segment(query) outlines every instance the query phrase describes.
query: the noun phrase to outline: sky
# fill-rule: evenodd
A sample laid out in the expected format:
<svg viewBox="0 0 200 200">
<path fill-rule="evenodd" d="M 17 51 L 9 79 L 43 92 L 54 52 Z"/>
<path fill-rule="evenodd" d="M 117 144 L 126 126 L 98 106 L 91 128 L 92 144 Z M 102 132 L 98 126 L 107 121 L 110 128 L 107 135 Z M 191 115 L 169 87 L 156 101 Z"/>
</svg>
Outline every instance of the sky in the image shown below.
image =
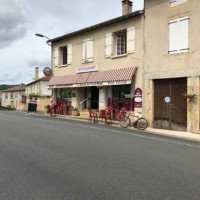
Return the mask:
<svg viewBox="0 0 200 200">
<path fill-rule="evenodd" d="M 122 11 L 121 0 L 72 0 L 0 0 L 0 76 L 0 84 L 14 84 L 27 83 L 32 81 L 34 77 L 34 71 L 35 67 L 39 67 L 40 71 L 40 77 L 43 76 L 42 71 L 44 67 L 49 66 L 50 68 L 51 56 L 51 47 L 46 44 L 45 38 L 40 38 L 35 36 L 35 33 L 40 33 L 49 37 L 52 38 L 63 35 L 67 33 L 111 19 L 122 15 Z M 133 11 L 143 9 L 143 0 L 134 0 Z"/>
</svg>

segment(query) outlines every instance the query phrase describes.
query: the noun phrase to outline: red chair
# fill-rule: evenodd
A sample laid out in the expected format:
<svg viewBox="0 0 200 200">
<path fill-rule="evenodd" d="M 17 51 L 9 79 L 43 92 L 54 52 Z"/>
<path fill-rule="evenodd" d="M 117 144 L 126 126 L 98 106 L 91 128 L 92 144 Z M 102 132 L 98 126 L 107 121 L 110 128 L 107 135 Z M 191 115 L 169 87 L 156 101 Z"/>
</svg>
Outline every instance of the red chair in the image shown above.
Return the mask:
<svg viewBox="0 0 200 200">
<path fill-rule="evenodd" d="M 46 106 L 47 110 L 47 113 L 51 115 L 49 116 L 52 116 L 54 112 L 55 116 L 56 114 L 56 108 L 55 104 L 51 104 L 53 105 L 48 105 Z"/>
<path fill-rule="evenodd" d="M 46 106 L 47 111 L 48 112 L 46 113 L 51 115 L 51 106 L 49 105 Z"/>
<path fill-rule="evenodd" d="M 51 117 L 54 112 L 54 115 L 56 115 L 56 111 L 57 107 L 55 103 L 53 103 L 50 107 L 51 111 L 51 115 L 50 113 Z"/>
<path fill-rule="evenodd" d="M 103 122 L 104 119 L 105 121 L 105 125 L 107 122 L 107 117 L 106 110 L 102 110 L 100 111 L 101 119 L 101 125 Z"/>
<path fill-rule="evenodd" d="M 92 112 L 92 110 L 90 109 L 88 109 L 89 113 L 89 117 L 88 122 L 91 122 L 93 119 L 95 124 L 96 121 L 96 119 L 98 123 L 98 118 L 97 113 Z"/>
<path fill-rule="evenodd" d="M 112 106 L 109 106 L 106 111 L 106 115 L 107 119 L 111 120 L 112 118 Z"/>
<path fill-rule="evenodd" d="M 65 103 L 64 102 L 61 106 L 61 114 L 66 115 L 67 113 L 67 107 Z"/>
<path fill-rule="evenodd" d="M 118 119 L 121 120 L 121 118 L 125 116 L 126 111 L 126 107 L 122 107 L 120 112 L 118 116 Z"/>
</svg>

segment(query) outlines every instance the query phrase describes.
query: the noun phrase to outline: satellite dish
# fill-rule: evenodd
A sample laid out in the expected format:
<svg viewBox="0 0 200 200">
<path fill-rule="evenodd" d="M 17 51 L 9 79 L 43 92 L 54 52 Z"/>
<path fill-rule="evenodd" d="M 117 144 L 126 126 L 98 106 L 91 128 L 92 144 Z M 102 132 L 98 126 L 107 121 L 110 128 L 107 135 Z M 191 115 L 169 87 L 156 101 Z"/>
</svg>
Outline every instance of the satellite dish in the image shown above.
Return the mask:
<svg viewBox="0 0 200 200">
<path fill-rule="evenodd" d="M 45 67 L 43 71 L 44 75 L 47 76 L 51 76 L 52 75 L 52 71 L 49 67 Z"/>
</svg>

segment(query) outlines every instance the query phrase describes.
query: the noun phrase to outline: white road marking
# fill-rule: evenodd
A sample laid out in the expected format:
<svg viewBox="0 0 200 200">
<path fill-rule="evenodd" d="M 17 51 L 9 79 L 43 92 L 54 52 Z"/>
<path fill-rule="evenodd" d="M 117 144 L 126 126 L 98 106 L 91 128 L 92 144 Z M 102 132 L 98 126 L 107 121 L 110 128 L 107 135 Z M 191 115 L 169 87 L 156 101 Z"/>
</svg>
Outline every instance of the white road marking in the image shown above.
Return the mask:
<svg viewBox="0 0 200 200">
<path fill-rule="evenodd" d="M 9 115 L 4 114 L 0 114 L 0 116 L 3 116 L 16 118 L 29 119 L 39 121 L 52 122 L 61 124 L 66 125 L 71 125 L 79 127 L 87 128 L 97 130 L 106 131 L 115 133 L 119 133 L 120 134 L 133 136 L 147 139 L 154 140 L 170 143 L 182 145 L 195 148 L 199 148 L 200 150 L 200 145 L 194 145 L 183 142 L 178 142 L 166 139 L 158 138 L 152 136 L 142 135 L 135 133 L 130 133 L 121 131 L 105 129 L 105 128 L 92 127 L 92 126 L 78 124 L 67 122 L 63 122 L 55 120 L 49 120 L 38 118 L 28 117 Z"/>
</svg>

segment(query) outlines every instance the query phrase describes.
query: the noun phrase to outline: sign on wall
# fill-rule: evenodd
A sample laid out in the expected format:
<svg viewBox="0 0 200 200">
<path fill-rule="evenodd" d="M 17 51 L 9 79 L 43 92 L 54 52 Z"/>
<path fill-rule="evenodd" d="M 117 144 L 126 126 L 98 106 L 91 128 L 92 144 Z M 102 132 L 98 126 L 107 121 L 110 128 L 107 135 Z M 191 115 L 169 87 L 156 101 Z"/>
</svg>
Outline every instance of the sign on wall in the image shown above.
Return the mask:
<svg viewBox="0 0 200 200">
<path fill-rule="evenodd" d="M 137 108 L 142 108 L 142 90 L 139 88 L 137 88 L 134 93 L 134 107 Z"/>
<path fill-rule="evenodd" d="M 77 75 L 79 73 L 84 73 L 89 72 L 98 71 L 98 65 L 94 65 L 92 66 L 84 66 L 78 67 L 77 66 L 76 71 Z"/>
<path fill-rule="evenodd" d="M 165 102 L 168 103 L 171 101 L 170 97 L 165 97 Z"/>
</svg>

